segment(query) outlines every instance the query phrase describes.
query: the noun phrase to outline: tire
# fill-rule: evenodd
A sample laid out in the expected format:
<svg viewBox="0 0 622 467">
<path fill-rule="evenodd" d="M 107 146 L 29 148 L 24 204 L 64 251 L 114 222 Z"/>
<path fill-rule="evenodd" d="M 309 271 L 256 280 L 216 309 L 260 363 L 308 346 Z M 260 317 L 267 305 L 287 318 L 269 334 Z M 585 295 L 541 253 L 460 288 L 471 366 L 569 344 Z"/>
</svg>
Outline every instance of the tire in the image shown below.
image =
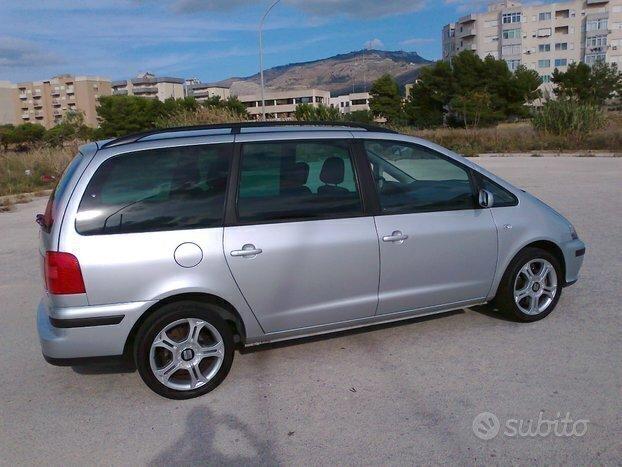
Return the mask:
<svg viewBox="0 0 622 467">
<path fill-rule="evenodd" d="M 498 309 L 517 321 L 524 322 L 532 322 L 540 320 L 549 315 L 555 308 L 561 295 L 563 282 L 562 269 L 557 258 L 546 250 L 533 247 L 528 247 L 519 252 L 508 266 L 500 283 L 494 303 Z M 542 274 L 544 270 L 538 270 L 539 265 L 553 270 L 545 275 L 543 280 Z"/>
<path fill-rule="evenodd" d="M 221 317 L 218 306 L 190 301 L 183 301 L 164 305 L 152 315 L 147 318 L 137 333 L 134 350 L 135 363 L 141 377 L 148 387 L 161 396 L 171 399 L 189 399 L 201 396 L 213 390 L 225 379 L 232 365 L 235 345 L 231 329 Z"/>
</svg>

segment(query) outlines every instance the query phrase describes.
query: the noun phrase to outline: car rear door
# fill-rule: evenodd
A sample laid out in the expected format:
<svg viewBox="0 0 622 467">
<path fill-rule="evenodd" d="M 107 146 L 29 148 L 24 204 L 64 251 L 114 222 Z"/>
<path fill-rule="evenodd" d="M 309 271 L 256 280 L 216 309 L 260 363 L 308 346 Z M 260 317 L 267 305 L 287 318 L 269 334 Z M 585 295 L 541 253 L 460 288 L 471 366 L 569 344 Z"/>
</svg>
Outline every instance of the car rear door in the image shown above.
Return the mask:
<svg viewBox="0 0 622 467">
<path fill-rule="evenodd" d="M 424 146 L 398 141 L 366 140 L 362 145 L 368 157 L 378 195 L 379 215 L 375 218 L 378 231 L 381 256 L 381 272 L 378 315 L 413 310 L 425 310 L 465 305 L 483 300 L 491 288 L 497 261 L 497 231 L 490 209 L 481 209 L 476 204 L 475 190 L 470 171 L 453 159 Z"/>
<path fill-rule="evenodd" d="M 281 134 L 282 140 L 272 133 L 269 140 L 261 135 L 243 134 L 236 137 L 238 181 L 236 194 L 230 195 L 224 239 L 224 250 L 229 266 L 240 289 L 265 331 L 274 332 L 345 322 L 373 316 L 376 310 L 379 273 L 379 258 L 378 241 L 373 217 L 366 214 L 357 174 L 357 164 L 350 148 L 351 134 L 343 132 L 317 132 L 310 140 L 308 132 L 295 135 Z"/>
</svg>

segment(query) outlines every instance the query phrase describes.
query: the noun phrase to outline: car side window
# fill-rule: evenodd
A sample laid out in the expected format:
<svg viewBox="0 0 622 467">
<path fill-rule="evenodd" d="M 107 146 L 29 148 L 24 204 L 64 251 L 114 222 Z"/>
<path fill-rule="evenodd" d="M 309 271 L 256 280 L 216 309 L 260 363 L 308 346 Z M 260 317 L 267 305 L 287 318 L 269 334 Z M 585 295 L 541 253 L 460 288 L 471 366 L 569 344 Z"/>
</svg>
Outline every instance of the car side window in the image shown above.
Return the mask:
<svg viewBox="0 0 622 467">
<path fill-rule="evenodd" d="M 418 145 L 391 141 L 366 140 L 364 145 L 373 174 L 381 208 L 383 213 L 405 213 L 472 209 L 476 208 L 469 172 L 458 164 L 427 148 Z"/>
<path fill-rule="evenodd" d="M 482 175 L 478 173 L 479 187 L 492 193 L 494 198 L 493 208 L 500 207 L 505 207 L 516 206 L 518 203 L 517 197 L 496 183 Z"/>
<path fill-rule="evenodd" d="M 80 204 L 76 219 L 76 230 L 83 235 L 115 234 L 214 227 L 223 225 L 225 193 L 229 169 L 230 156 L 232 152 L 231 145 L 204 145 L 155 149 L 125 154 L 108 159 L 99 167 L 89 183 Z"/>
<path fill-rule="evenodd" d="M 270 142 L 245 143 L 242 147 L 241 169 L 238 192 L 237 209 L 239 222 L 259 222 L 314 219 L 362 215 L 362 205 L 347 141 L 292 141 L 278 143 Z"/>
</svg>

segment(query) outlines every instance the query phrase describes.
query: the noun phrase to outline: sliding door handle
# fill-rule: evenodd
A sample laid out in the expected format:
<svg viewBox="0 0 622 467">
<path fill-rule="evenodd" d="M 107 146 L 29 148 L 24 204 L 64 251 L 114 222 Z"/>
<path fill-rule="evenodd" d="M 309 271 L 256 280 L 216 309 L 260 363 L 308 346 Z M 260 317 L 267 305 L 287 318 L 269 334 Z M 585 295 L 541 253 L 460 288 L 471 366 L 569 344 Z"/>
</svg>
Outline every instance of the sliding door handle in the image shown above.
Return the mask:
<svg viewBox="0 0 622 467">
<path fill-rule="evenodd" d="M 263 251 L 262 249 L 258 248 L 251 244 L 245 244 L 241 250 L 234 250 L 230 252 L 230 255 L 234 257 L 254 257 L 262 253 Z"/>
<path fill-rule="evenodd" d="M 399 231 L 393 231 L 391 235 L 382 237 L 383 242 L 398 243 L 402 243 L 406 240 L 408 239 L 408 235 L 406 235 Z"/>
</svg>

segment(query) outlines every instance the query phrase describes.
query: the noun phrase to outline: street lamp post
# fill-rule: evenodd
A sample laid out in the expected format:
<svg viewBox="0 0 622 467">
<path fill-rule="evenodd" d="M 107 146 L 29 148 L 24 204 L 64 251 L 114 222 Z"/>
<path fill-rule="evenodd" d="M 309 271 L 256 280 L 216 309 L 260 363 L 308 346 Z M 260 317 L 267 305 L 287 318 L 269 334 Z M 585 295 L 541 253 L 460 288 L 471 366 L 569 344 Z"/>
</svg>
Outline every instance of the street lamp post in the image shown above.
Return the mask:
<svg viewBox="0 0 622 467">
<path fill-rule="evenodd" d="M 262 120 L 265 121 L 266 119 L 265 102 L 265 89 L 264 76 L 263 53 L 263 28 L 265 21 L 267 17 L 271 11 L 281 0 L 275 0 L 266 11 L 261 20 L 259 26 L 259 41 L 260 63 L 260 72 L 261 90 L 262 112 Z"/>
</svg>

